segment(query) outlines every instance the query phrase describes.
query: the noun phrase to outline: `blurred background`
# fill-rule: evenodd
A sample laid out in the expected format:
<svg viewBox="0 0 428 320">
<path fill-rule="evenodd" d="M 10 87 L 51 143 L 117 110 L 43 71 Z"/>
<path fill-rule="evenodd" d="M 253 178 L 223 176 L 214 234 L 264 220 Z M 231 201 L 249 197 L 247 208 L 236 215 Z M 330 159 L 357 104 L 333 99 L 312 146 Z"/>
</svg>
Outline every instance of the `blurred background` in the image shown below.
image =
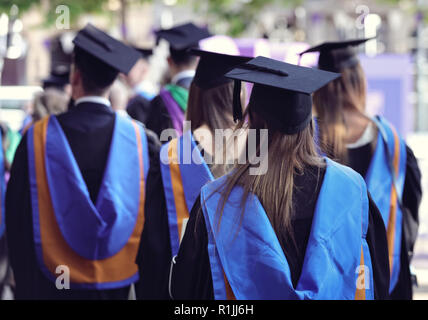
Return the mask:
<svg viewBox="0 0 428 320">
<path fill-rule="evenodd" d="M 326 41 L 377 36 L 374 40 L 361 47 L 361 60 L 367 76 L 368 88 L 367 107 L 370 114 L 382 114 L 398 128 L 416 154 L 423 173 L 423 185 L 425 194 L 420 211 L 420 230 L 412 265 L 420 286 L 416 290 L 415 299 L 428 299 L 428 26 L 428 0 L 372 0 L 368 1 L 350 0 L 85 0 L 0 0 L 0 121 L 3 132 L 8 139 L 6 158 L 11 162 L 19 137 L 19 131 L 37 93 L 42 91 L 43 81 L 50 76 L 61 74 L 61 68 L 69 64 L 74 32 L 90 22 L 129 44 L 142 48 L 154 47 L 155 43 L 153 31 L 189 21 L 206 26 L 217 36 L 204 40 L 200 45 L 205 49 L 215 51 L 218 47 L 231 46 L 237 53 L 254 56 L 262 55 L 292 63 L 313 66 L 317 60 L 317 54 L 309 54 L 299 61 L 298 53 L 313 45 Z M 149 59 L 150 69 L 146 80 L 155 93 L 161 84 L 165 67 L 166 47 L 161 43 Z"/>
</svg>

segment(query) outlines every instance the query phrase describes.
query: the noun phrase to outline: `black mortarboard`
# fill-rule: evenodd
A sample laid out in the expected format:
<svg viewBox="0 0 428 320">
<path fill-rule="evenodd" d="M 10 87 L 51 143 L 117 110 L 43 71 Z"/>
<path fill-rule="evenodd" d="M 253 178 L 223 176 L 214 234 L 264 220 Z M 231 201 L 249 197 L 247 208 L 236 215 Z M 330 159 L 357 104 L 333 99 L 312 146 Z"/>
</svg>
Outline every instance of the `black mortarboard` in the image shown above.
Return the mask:
<svg viewBox="0 0 428 320">
<path fill-rule="evenodd" d="M 43 84 L 43 88 L 45 89 L 49 87 L 63 88 L 65 85 L 69 83 L 70 68 L 70 64 L 65 63 L 59 64 L 61 63 L 56 63 L 54 66 L 53 64 L 50 73 L 50 75 L 46 78 L 42 80 Z"/>
<path fill-rule="evenodd" d="M 205 38 L 212 36 L 206 27 L 199 27 L 190 22 L 185 24 L 179 25 L 169 29 L 163 29 L 155 31 L 157 42 L 161 39 L 165 39 L 169 44 L 171 49 L 178 51 L 186 50 L 194 47 L 198 47 L 199 41 Z"/>
<path fill-rule="evenodd" d="M 149 58 L 153 53 L 153 49 L 146 48 L 142 48 L 136 47 L 134 45 L 134 49 L 136 49 L 144 59 L 149 59 Z"/>
<path fill-rule="evenodd" d="M 197 49 L 192 49 L 189 53 L 200 57 L 200 58 L 193 81 L 198 86 L 203 89 L 208 89 L 233 81 L 225 76 L 223 75 L 235 67 L 251 60 L 251 57 L 238 56 L 223 54 Z"/>
<path fill-rule="evenodd" d="M 250 104 L 254 103 L 259 113 L 272 125 L 286 134 L 294 134 L 304 129 L 309 123 L 311 119 L 312 101 L 311 94 L 325 85 L 329 82 L 339 77 L 340 74 L 309 68 L 294 65 L 260 56 L 253 59 L 246 63 L 242 64 L 228 72 L 225 76 L 235 80 L 235 88 L 242 81 L 254 83 L 250 99 Z M 241 108 L 239 102 L 239 96 L 234 95 L 234 119 L 242 119 Z"/>
<path fill-rule="evenodd" d="M 318 68 L 323 70 L 335 72 L 341 72 L 345 68 L 351 67 L 356 65 L 359 61 L 354 47 L 364 43 L 369 40 L 374 38 L 365 38 L 363 39 L 359 39 L 343 41 L 331 42 L 326 42 L 316 46 L 310 48 L 300 53 L 300 56 L 306 53 L 315 52 L 319 52 Z"/>
<path fill-rule="evenodd" d="M 140 53 L 132 47 L 126 45 L 120 41 L 113 38 L 104 32 L 98 29 L 89 23 L 85 28 L 79 31 L 73 41 L 76 47 L 82 50 L 95 58 L 101 62 L 122 73 L 127 74 L 140 57 Z"/>
<path fill-rule="evenodd" d="M 51 73 L 48 77 L 42 80 L 44 89 L 51 87 L 63 88 L 63 87 L 69 83 L 69 73 L 63 74 L 59 74 L 59 75 Z"/>
</svg>

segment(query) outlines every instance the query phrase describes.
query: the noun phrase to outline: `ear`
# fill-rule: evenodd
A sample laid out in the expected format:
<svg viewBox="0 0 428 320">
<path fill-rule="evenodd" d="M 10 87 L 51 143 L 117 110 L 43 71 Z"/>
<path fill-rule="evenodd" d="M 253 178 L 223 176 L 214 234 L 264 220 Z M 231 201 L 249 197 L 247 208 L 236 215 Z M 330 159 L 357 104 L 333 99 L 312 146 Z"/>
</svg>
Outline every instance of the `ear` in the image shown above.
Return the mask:
<svg viewBox="0 0 428 320">
<path fill-rule="evenodd" d="M 172 56 L 168 56 L 167 61 L 170 68 L 175 66 L 175 64 L 171 57 Z"/>
<path fill-rule="evenodd" d="M 78 68 L 73 64 L 71 69 L 70 76 L 70 83 L 72 87 L 77 86 L 81 81 L 81 74 Z"/>
</svg>

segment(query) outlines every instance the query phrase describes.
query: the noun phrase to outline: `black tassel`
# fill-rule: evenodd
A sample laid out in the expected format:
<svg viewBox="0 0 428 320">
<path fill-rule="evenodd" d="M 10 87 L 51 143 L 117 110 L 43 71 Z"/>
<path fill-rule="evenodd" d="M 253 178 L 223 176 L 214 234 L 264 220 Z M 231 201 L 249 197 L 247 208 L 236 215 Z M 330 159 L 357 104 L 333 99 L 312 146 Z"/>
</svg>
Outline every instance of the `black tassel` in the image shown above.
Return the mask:
<svg viewBox="0 0 428 320">
<path fill-rule="evenodd" d="M 240 97 L 241 91 L 241 81 L 239 80 L 235 80 L 234 83 L 233 102 L 233 116 L 235 124 L 238 121 L 242 120 L 243 114 L 242 116 L 241 96 Z"/>
</svg>

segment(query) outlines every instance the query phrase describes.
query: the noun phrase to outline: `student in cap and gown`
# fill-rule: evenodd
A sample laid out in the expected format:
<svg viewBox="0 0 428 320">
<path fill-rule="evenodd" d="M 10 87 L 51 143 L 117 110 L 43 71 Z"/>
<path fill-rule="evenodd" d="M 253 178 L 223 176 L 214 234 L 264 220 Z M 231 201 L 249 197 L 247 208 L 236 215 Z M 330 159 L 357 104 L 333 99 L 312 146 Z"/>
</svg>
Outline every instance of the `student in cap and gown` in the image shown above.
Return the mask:
<svg viewBox="0 0 428 320">
<path fill-rule="evenodd" d="M 149 210 L 146 213 L 145 227 L 143 232 L 139 255 L 137 261 L 141 275 L 137 295 L 140 299 L 169 299 L 168 284 L 171 259 L 177 255 L 180 242 L 189 218 L 189 212 L 200 192 L 201 187 L 206 183 L 224 174 L 227 168 L 221 165 L 214 166 L 216 156 L 220 156 L 223 160 L 223 147 L 219 150 L 214 147 L 214 137 L 216 128 L 226 130 L 234 127 L 233 116 L 233 92 L 234 88 L 232 80 L 224 77 L 225 73 L 234 67 L 251 59 L 250 58 L 197 50 L 193 50 L 192 54 L 200 56 L 196 73 L 190 88 L 186 120 L 191 122 L 190 128 L 185 128 L 183 135 L 163 145 L 160 155 L 160 165 L 162 176 L 162 182 L 156 185 L 163 185 L 163 190 L 158 191 L 164 195 L 166 202 L 162 212 Z M 239 142 L 234 146 L 239 154 L 245 144 Z"/>
<path fill-rule="evenodd" d="M 171 81 L 161 89 L 159 94 L 151 102 L 149 113 L 145 124 L 149 129 L 154 131 L 159 137 L 164 129 L 175 129 L 178 135 L 182 135 L 184 115 L 187 107 L 188 91 L 194 75 L 197 62 L 197 58 L 188 52 L 189 48 L 197 47 L 200 40 L 211 36 L 208 30 L 197 26 L 192 23 L 188 23 L 168 29 L 156 31 L 156 35 L 157 39 L 165 39 L 169 44 L 169 55 L 168 59 L 169 73 Z M 168 141 L 160 141 L 164 143 Z"/>
<path fill-rule="evenodd" d="M 418 210 L 422 195 L 421 184 L 421 175 L 416 158 L 392 124 L 381 116 L 371 117 L 365 112 L 366 102 L 366 79 L 354 47 L 365 43 L 369 38 L 336 42 L 328 42 L 309 49 L 302 53 L 320 52 L 318 67 L 323 70 L 341 73 L 341 77 L 320 90 L 314 96 L 314 106 L 319 124 L 319 138 L 325 154 L 333 159 L 349 166 L 362 175 L 374 200 L 382 215 L 387 232 L 391 275 L 390 284 L 391 299 L 412 299 L 412 283 L 409 265 L 418 230 Z"/>
<path fill-rule="evenodd" d="M 142 123 L 146 123 L 150 108 L 150 102 L 155 96 L 152 89 L 148 87 L 146 80 L 147 74 L 149 71 L 149 59 L 153 53 L 153 49 L 133 47 L 140 52 L 140 58 L 128 74 L 124 78 L 126 82 L 133 90 L 133 95 L 128 102 L 126 110 L 129 115 L 134 119 L 139 121 Z"/>
<path fill-rule="evenodd" d="M 157 161 L 160 144 L 155 135 L 133 120 L 117 115 L 112 111 L 106 98 L 109 88 L 120 72 L 127 73 L 138 59 L 139 53 L 89 24 L 77 34 L 74 40 L 75 47 L 71 75 L 72 94 L 75 101 L 74 108 L 60 115 L 47 117 L 36 123 L 28 130 L 17 150 L 6 195 L 6 222 L 11 261 L 16 281 L 16 299 L 127 299 L 131 283 L 138 281 L 138 269 L 135 262 L 144 221 L 144 209 L 145 189 L 149 189 L 150 181 L 146 171 Z"/>
<path fill-rule="evenodd" d="M 184 236 L 172 270 L 171 289 L 174 299 L 377 299 L 387 298 L 389 284 L 386 237 L 380 213 L 371 199 L 361 176 L 354 171 L 318 154 L 313 135 L 314 131 L 311 112 L 312 104 L 311 93 L 338 77 L 338 74 L 301 67 L 262 57 L 258 57 L 226 73 L 228 78 L 254 83 L 248 107 L 244 116 L 248 115 L 248 128 L 258 130 L 260 137 L 243 165 L 239 164 L 225 176 L 204 186 L 198 199 L 191 211 Z M 267 152 L 261 155 L 261 164 L 252 166 L 251 161 L 265 143 L 269 145 Z M 264 134 L 258 129 L 268 129 L 268 134 Z"/>
</svg>

